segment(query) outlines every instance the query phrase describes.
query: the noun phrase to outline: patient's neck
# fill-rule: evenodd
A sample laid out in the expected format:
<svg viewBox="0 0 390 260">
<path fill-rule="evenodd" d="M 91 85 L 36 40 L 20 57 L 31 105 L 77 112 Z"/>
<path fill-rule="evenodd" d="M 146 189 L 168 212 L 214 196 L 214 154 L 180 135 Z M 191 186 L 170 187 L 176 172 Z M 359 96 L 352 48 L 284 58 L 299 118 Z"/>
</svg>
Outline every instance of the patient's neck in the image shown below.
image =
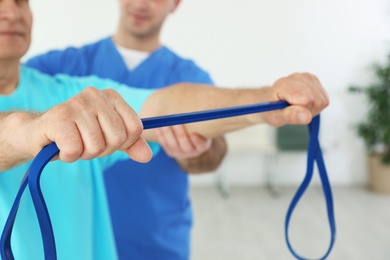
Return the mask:
<svg viewBox="0 0 390 260">
<path fill-rule="evenodd" d="M 20 65 L 18 61 L 17 62 L 11 61 L 0 61 L 0 95 L 8 95 L 12 93 L 16 88 L 19 82 L 19 69 Z"/>
</svg>

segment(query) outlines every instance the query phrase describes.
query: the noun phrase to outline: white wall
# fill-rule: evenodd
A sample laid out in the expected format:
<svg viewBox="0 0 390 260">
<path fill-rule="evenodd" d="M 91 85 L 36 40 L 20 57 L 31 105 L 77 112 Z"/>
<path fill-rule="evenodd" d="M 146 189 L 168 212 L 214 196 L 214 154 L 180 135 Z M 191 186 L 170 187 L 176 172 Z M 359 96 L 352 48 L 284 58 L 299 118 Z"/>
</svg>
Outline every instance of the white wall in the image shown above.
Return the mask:
<svg viewBox="0 0 390 260">
<path fill-rule="evenodd" d="M 384 60 L 389 49 L 390 29 L 390 4 L 385 0 L 330 0 L 324 1 L 302 0 L 184 0 L 175 14 L 170 17 L 163 31 L 163 42 L 184 56 L 193 58 L 211 73 L 217 84 L 225 86 L 240 86 L 244 87 L 271 84 L 279 77 L 298 71 L 308 71 L 317 74 L 330 96 L 331 105 L 322 115 L 321 141 L 325 152 L 325 158 L 332 183 L 355 184 L 364 182 L 366 167 L 363 144 L 355 135 L 351 126 L 362 118 L 366 110 L 364 100 L 360 97 L 349 94 L 345 89 L 352 84 L 366 84 L 370 79 L 369 67 L 372 62 Z M 28 57 L 51 48 L 58 48 L 86 43 L 107 35 L 115 29 L 118 11 L 117 0 L 74 0 L 62 1 L 58 0 L 44 1 L 30 1 L 35 16 L 34 39 Z M 227 171 L 232 181 L 248 184 L 262 182 L 260 166 L 256 156 L 248 155 L 252 163 L 246 162 L 246 168 L 256 168 L 259 173 L 243 173 L 241 159 L 230 155 L 222 170 Z M 304 164 L 304 155 L 282 157 L 278 169 L 285 172 L 277 175 L 282 183 L 295 183 L 300 181 L 302 177 L 301 163 L 296 163 L 299 158 Z"/>
</svg>

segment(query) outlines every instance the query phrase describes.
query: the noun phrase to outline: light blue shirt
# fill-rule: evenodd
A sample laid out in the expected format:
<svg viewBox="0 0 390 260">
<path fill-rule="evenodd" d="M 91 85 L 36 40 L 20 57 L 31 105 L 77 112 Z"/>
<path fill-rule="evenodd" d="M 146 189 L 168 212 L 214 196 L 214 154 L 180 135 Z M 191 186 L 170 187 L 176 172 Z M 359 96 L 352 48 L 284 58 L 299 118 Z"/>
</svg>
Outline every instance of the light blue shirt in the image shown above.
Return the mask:
<svg viewBox="0 0 390 260">
<path fill-rule="evenodd" d="M 45 198 L 53 226 L 56 242 L 58 259 L 116 259 L 117 256 L 105 191 L 102 172 L 116 161 L 127 159 L 127 155 L 121 152 L 117 152 L 108 157 L 85 161 L 81 160 L 70 164 L 59 161 L 50 162 L 43 172 L 41 181 L 43 194 Z M 73 78 L 63 75 L 52 77 L 22 66 L 20 73 L 20 81 L 16 90 L 10 95 L 0 97 L 0 111 L 18 110 L 43 111 L 72 97 L 88 86 L 93 86 L 99 89 L 110 88 L 117 90 L 137 113 L 145 101 L 153 91 L 130 88 L 110 80 L 103 80 L 96 77 Z M 23 196 L 15 223 L 14 230 L 11 241 L 15 259 L 43 259 L 43 249 L 39 227 L 28 188 Z M 24 174 L 27 170 L 29 163 L 25 163 L 5 172 L 0 172 L 0 226 L 4 227 L 5 222 Z M 156 153 L 158 146 L 152 143 L 152 148 Z"/>
</svg>

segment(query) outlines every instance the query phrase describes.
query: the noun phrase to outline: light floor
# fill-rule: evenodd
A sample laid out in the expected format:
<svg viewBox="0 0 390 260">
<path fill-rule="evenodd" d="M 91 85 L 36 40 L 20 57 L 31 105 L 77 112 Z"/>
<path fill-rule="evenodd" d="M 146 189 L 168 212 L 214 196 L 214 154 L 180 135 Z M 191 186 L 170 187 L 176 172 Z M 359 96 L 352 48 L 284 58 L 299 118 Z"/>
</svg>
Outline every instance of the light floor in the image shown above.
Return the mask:
<svg viewBox="0 0 390 260">
<path fill-rule="evenodd" d="M 232 188 L 229 199 L 223 199 L 214 188 L 198 187 L 193 187 L 191 192 L 194 211 L 194 228 L 192 236 L 192 260 L 245 260 L 260 259 L 283 260 L 294 259 L 287 248 L 284 236 L 284 222 L 287 209 L 292 197 L 295 192 L 295 188 L 282 188 L 277 198 L 271 196 L 267 189 L 258 187 L 242 188 Z M 337 187 L 333 189 L 337 230 L 337 236 L 335 245 L 329 259 L 342 260 L 390 260 L 390 195 L 382 195 L 372 193 L 363 188 L 353 188 Z M 322 192 L 318 186 L 307 191 L 304 197 L 296 209 L 291 222 L 290 237 L 293 245 L 300 254 L 311 259 L 317 259 L 323 255 L 329 244 L 329 229 Z"/>
</svg>

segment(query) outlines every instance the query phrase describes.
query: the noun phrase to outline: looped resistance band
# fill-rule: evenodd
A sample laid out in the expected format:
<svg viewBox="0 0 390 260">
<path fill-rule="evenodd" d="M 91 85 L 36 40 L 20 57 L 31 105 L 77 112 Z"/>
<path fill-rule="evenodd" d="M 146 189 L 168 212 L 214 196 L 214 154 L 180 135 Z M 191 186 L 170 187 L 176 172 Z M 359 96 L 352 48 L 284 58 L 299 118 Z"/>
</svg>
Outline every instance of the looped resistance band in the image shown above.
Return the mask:
<svg viewBox="0 0 390 260">
<path fill-rule="evenodd" d="M 307 168 L 305 177 L 293 198 L 288 209 L 285 222 L 285 237 L 287 245 L 290 251 L 297 259 L 302 260 L 307 260 L 307 259 L 297 254 L 294 249 L 293 249 L 289 239 L 289 225 L 292 214 L 300 199 L 303 195 L 309 185 L 313 175 L 314 162 L 316 162 L 318 167 L 320 177 L 323 191 L 324 193 L 331 236 L 330 244 L 324 256 L 320 258 L 322 260 L 327 258 L 331 251 L 333 247 L 335 241 L 336 231 L 336 227 L 334 215 L 334 210 L 332 192 L 325 165 L 322 155 L 322 153 L 318 139 L 320 124 L 320 116 L 315 116 L 309 126 L 309 130 L 310 136 L 308 148 L 307 164 Z"/>
<path fill-rule="evenodd" d="M 14 258 L 11 247 L 11 234 L 18 209 L 22 195 L 27 185 L 29 185 L 30 192 L 31 194 L 41 230 L 41 234 L 43 242 L 45 259 L 56 259 L 56 252 L 55 241 L 51 222 L 45 202 L 40 187 L 40 179 L 41 173 L 48 162 L 58 154 L 59 150 L 55 143 L 51 143 L 51 144 L 43 148 L 38 154 L 32 162 L 23 179 L 7 220 L 1 236 L 0 246 L 1 256 L 3 260 L 13 260 Z"/>
<path fill-rule="evenodd" d="M 40 177 L 44 168 L 49 161 L 59 153 L 58 148 L 55 143 L 51 144 L 43 148 L 33 161 L 25 175 L 12 207 L 1 236 L 0 245 L 0 252 L 3 260 L 13 260 L 14 258 L 11 247 L 11 236 L 13 227 L 21 197 L 28 184 L 39 222 L 43 242 L 45 259 L 49 260 L 53 260 L 57 259 L 54 233 L 49 215 L 40 187 Z M 285 235 L 288 248 L 295 257 L 300 260 L 306 260 L 294 251 L 290 243 L 288 233 L 288 229 L 292 213 L 301 197 L 310 183 L 313 173 L 314 162 L 317 162 L 322 185 L 325 196 L 327 211 L 331 234 L 331 240 L 330 245 L 325 255 L 321 259 L 325 259 L 330 253 L 334 243 L 336 230 L 335 225 L 333 206 L 333 201 L 331 188 L 326 171 L 318 139 L 320 121 L 320 117 L 318 116 L 313 119 L 309 126 L 310 136 L 308 151 L 307 170 L 306 175 L 291 203 L 288 210 L 285 223 Z M 142 119 L 143 125 L 145 130 L 155 128 L 223 118 L 282 109 L 290 105 L 282 100 L 277 102 L 263 103 L 251 105 L 202 111 Z"/>
</svg>

